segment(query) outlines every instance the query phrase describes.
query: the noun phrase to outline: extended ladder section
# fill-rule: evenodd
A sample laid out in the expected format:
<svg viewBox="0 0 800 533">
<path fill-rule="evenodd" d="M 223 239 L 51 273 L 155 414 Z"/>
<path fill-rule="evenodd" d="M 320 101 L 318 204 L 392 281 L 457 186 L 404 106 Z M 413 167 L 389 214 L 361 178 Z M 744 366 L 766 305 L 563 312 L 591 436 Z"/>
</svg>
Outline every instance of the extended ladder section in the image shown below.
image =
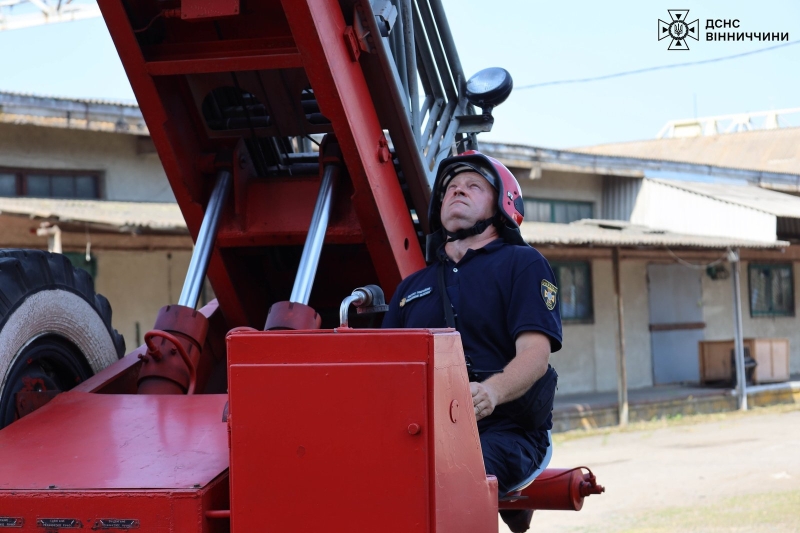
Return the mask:
<svg viewBox="0 0 800 533">
<path fill-rule="evenodd" d="M 101 8 L 190 231 L 197 239 L 219 171 L 230 172 L 232 183 L 205 266 L 228 326 L 263 327 L 270 304 L 292 300 L 291 287 L 301 266 L 304 247 L 324 173 L 318 145 L 324 137 L 337 146 L 342 172 L 332 180 L 327 225 L 317 267 L 303 289 L 307 303 L 320 313 L 323 327 L 337 326 L 339 303 L 355 287 L 377 283 L 390 295 L 401 279 L 424 265 L 420 242 L 427 228 L 427 207 L 434 168 L 459 143 L 473 145 L 475 128 L 464 120 L 477 116 L 465 96 L 466 83 L 440 0 L 313 1 L 245 0 L 204 1 L 100 0 Z"/>
</svg>

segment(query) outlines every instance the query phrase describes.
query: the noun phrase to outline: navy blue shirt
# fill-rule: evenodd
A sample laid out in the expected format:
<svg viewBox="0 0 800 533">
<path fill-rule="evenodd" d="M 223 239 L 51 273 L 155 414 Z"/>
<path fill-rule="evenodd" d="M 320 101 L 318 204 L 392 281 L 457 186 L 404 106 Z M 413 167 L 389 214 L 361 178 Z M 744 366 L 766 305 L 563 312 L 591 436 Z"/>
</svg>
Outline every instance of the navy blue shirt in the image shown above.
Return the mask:
<svg viewBox="0 0 800 533">
<path fill-rule="evenodd" d="M 477 250 L 470 249 L 457 264 L 442 253 L 439 260 L 444 262 L 445 286 L 456 316 L 456 326 L 461 336 L 465 354 L 469 356 L 475 369 L 488 372 L 479 376 L 483 379 L 504 368 L 516 355 L 515 340 L 520 333 L 531 331 L 541 332 L 549 338 L 552 353 L 561 349 L 562 333 L 555 277 L 547 260 L 534 248 L 509 244 L 500 238 Z M 401 282 L 393 296 L 383 322 L 383 328 L 440 328 L 447 327 L 438 281 L 438 261 L 411 275 Z M 498 421 L 493 414 L 479 422 L 479 429 Z"/>
</svg>

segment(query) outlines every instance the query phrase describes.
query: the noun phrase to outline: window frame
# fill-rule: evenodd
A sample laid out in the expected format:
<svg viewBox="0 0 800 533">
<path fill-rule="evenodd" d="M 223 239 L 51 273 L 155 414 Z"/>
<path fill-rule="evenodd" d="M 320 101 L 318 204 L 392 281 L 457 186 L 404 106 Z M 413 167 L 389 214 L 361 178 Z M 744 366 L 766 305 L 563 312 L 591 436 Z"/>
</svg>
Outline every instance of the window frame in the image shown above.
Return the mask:
<svg viewBox="0 0 800 533">
<path fill-rule="evenodd" d="M 104 172 L 96 170 L 51 169 L 43 168 L 11 167 L 0 167 L 0 174 L 10 174 L 14 175 L 16 180 L 15 185 L 16 192 L 14 196 L 0 196 L 3 198 L 39 198 L 73 200 L 99 200 L 104 198 Z M 89 177 L 93 178 L 95 191 L 96 195 L 91 198 L 80 198 L 76 196 L 69 197 L 55 196 L 28 196 L 28 177 L 32 175 L 42 175 L 64 177 Z M 49 185 L 52 192 L 52 180 Z"/>
<path fill-rule="evenodd" d="M 556 223 L 555 218 L 556 206 L 588 206 L 590 209 L 590 215 L 589 219 L 594 219 L 595 203 L 594 201 L 577 200 L 561 200 L 523 196 L 523 202 L 529 202 L 527 201 L 545 203 L 550 205 L 550 220 L 546 223 Z M 544 221 L 532 221 L 535 222 L 546 222 Z"/>
<path fill-rule="evenodd" d="M 579 324 L 594 324 L 595 315 L 594 310 L 593 283 L 592 272 L 592 261 L 588 260 L 567 260 L 561 261 L 558 260 L 549 262 L 556 278 L 556 282 L 558 289 L 559 307 L 560 317 L 563 324 L 568 324 L 572 325 Z M 588 316 L 577 318 L 565 318 L 562 312 L 561 297 L 563 289 L 559 275 L 559 269 L 563 267 L 583 267 L 586 271 L 586 278 L 588 281 L 588 305 L 589 311 Z"/>
<path fill-rule="evenodd" d="M 796 312 L 795 306 L 794 265 L 792 262 L 786 263 L 754 262 L 750 262 L 747 269 L 748 289 L 748 304 L 751 318 L 788 318 L 795 317 Z M 791 294 L 791 309 L 788 311 L 758 311 L 753 308 L 753 293 L 752 278 L 751 271 L 758 269 L 767 269 L 771 272 L 781 268 L 788 268 Z M 772 310 L 774 306 L 774 300 L 773 295 L 770 291 L 769 298 L 769 306 Z"/>
</svg>

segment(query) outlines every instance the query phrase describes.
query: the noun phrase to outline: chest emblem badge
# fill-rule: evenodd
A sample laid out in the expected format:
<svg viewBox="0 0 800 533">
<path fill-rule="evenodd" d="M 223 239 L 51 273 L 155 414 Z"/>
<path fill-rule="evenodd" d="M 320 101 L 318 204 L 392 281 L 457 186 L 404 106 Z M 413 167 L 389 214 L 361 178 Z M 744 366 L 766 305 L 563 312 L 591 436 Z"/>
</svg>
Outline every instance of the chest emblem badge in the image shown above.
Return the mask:
<svg viewBox="0 0 800 533">
<path fill-rule="evenodd" d="M 399 303 L 399 307 L 404 307 L 408 303 L 418 298 L 426 296 L 431 293 L 432 287 L 428 287 L 423 289 L 415 291 L 403 298 Z"/>
<path fill-rule="evenodd" d="M 550 282 L 546 280 L 541 280 L 541 295 L 546 306 L 548 310 L 552 311 L 555 307 L 557 299 L 556 298 L 558 289 L 555 285 Z"/>
</svg>

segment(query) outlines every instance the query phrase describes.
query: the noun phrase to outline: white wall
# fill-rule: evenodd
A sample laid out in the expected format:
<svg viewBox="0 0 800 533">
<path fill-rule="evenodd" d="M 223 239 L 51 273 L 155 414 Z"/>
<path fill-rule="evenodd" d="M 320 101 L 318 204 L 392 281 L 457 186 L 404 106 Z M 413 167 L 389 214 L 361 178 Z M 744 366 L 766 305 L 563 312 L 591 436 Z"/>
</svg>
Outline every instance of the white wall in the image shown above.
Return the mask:
<svg viewBox="0 0 800 533">
<path fill-rule="evenodd" d="M 564 324 L 563 329 L 563 349 L 551 356 L 551 363 L 559 374 L 559 394 L 617 391 L 617 377 L 616 358 L 618 322 L 611 261 L 607 259 L 591 260 L 594 315 L 593 324 Z M 621 279 L 624 314 L 628 386 L 632 389 L 652 386 L 652 361 L 649 328 L 649 310 L 647 296 L 646 261 L 626 260 L 621 263 Z"/>
<path fill-rule="evenodd" d="M 540 179 L 529 179 L 529 170 L 512 169 L 519 182 L 525 197 L 553 200 L 580 201 L 593 202 L 595 217 L 599 217 L 602 207 L 602 177 L 592 174 L 564 172 L 543 171 Z"/>
<path fill-rule="evenodd" d="M 139 322 L 140 338 L 153 327 L 158 310 L 165 305 L 177 303 L 190 260 L 191 251 L 155 251 L 151 252 L 97 251 L 97 271 L 95 281 L 95 290 L 109 300 L 112 310 L 112 325 L 124 336 L 126 344 L 126 352 L 136 347 L 136 323 Z"/>
<path fill-rule="evenodd" d="M 105 178 L 102 188 L 103 199 L 123 201 L 144 201 L 171 202 L 175 200 L 156 152 L 137 154 L 137 139 L 134 135 L 42 127 L 26 125 L 0 124 L 0 167 L 20 167 L 24 168 L 103 171 Z"/>
<path fill-rule="evenodd" d="M 740 267 L 741 283 L 743 334 L 744 338 L 788 338 L 790 345 L 790 373 L 795 374 L 800 373 L 800 329 L 797 316 L 800 311 L 800 263 L 793 263 L 795 310 L 796 317 L 751 317 L 750 310 L 748 272 L 748 262 L 742 262 Z M 732 340 L 734 335 L 733 322 L 733 291 L 731 278 L 724 280 L 713 280 L 704 275 L 702 280 L 703 288 L 703 309 L 706 325 L 705 340 Z M 726 268 L 730 269 L 726 263 Z"/>
<path fill-rule="evenodd" d="M 777 220 L 774 215 L 721 201 L 650 180 L 645 178 L 638 196 L 630 221 L 633 223 L 680 233 L 728 237 L 761 241 L 775 241 Z"/>
</svg>

